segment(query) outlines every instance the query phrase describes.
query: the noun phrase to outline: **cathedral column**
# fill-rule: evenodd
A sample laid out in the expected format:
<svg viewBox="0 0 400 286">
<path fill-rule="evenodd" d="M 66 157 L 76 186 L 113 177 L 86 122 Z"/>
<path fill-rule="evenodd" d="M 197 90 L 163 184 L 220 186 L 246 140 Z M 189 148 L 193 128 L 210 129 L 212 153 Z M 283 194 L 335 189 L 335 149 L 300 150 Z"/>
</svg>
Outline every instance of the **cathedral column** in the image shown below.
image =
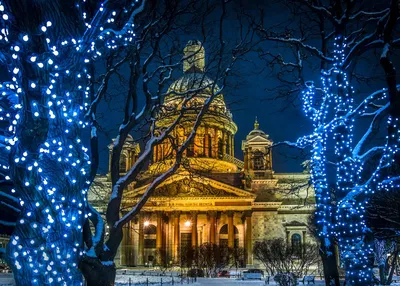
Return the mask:
<svg viewBox="0 0 400 286">
<path fill-rule="evenodd" d="M 196 154 L 200 153 L 199 152 L 199 143 L 198 145 L 199 141 L 198 143 L 199 138 L 198 134 L 195 134 L 195 135 L 192 140 L 193 144 L 193 152 L 194 156 L 192 157 L 196 157 Z"/>
<path fill-rule="evenodd" d="M 133 153 L 129 148 L 127 151 L 128 156 L 127 154 L 127 166 L 126 170 L 129 171 L 132 166 L 132 153 Z"/>
<path fill-rule="evenodd" d="M 226 140 L 227 135 L 225 131 L 222 131 L 222 155 L 223 157 L 226 153 L 227 145 L 227 138 Z"/>
<path fill-rule="evenodd" d="M 192 212 L 191 213 L 192 232 L 192 247 L 197 247 L 197 217 L 197 213 L 198 212 L 194 211 Z"/>
<path fill-rule="evenodd" d="M 228 246 L 229 248 L 233 248 L 234 246 L 234 226 L 233 222 L 234 212 L 232 211 L 227 211 L 228 221 Z"/>
<path fill-rule="evenodd" d="M 231 154 L 231 150 L 232 144 L 231 143 L 232 133 L 230 132 L 228 132 L 227 143 L 229 146 L 229 151 L 228 155 L 233 155 Z"/>
<path fill-rule="evenodd" d="M 244 170 L 248 170 L 248 153 L 247 149 L 245 149 L 244 156 Z"/>
<path fill-rule="evenodd" d="M 112 155 L 112 151 L 110 151 L 109 154 L 109 166 L 108 171 L 110 175 L 111 173 L 111 169 Z"/>
<path fill-rule="evenodd" d="M 247 259 L 246 264 L 248 265 L 252 265 L 253 263 L 253 257 L 252 234 L 252 213 L 251 211 L 247 211 L 243 214 L 245 214 L 246 228 L 246 234 L 245 247 L 245 251 L 247 254 Z"/>
<path fill-rule="evenodd" d="M 212 139 L 213 142 L 212 151 L 213 154 L 212 155 L 213 158 L 217 158 L 218 156 L 218 132 L 217 128 L 214 128 L 214 135 Z"/>
<path fill-rule="evenodd" d="M 174 212 L 174 243 L 173 250 L 174 262 L 178 264 L 179 262 L 179 257 L 180 239 L 180 212 L 176 211 L 178 212 Z"/>
<path fill-rule="evenodd" d="M 234 140 L 234 134 L 232 134 L 232 156 L 234 156 L 234 148 L 235 147 Z"/>
<path fill-rule="evenodd" d="M 212 136 L 209 134 L 209 130 L 208 126 L 205 126 L 203 137 L 203 146 L 204 156 L 207 157 L 211 157 L 212 155 L 208 153 L 209 147 L 209 139 L 208 141 L 209 136 Z"/>
<path fill-rule="evenodd" d="M 127 151 L 125 157 L 126 158 L 125 163 L 125 172 L 127 172 L 130 168 L 130 164 L 129 166 L 130 162 L 130 158 L 129 153 L 131 152 Z"/>
<path fill-rule="evenodd" d="M 138 265 L 144 265 L 144 225 L 143 214 L 140 214 L 139 217 L 139 224 L 138 228 L 139 234 L 138 253 Z"/>
<path fill-rule="evenodd" d="M 163 219 L 162 216 L 162 212 L 157 212 L 157 220 L 156 239 L 156 250 L 157 262 L 161 264 L 162 247 L 163 240 L 162 239 L 163 235 L 162 230 Z"/>
<path fill-rule="evenodd" d="M 126 257 L 127 264 L 125 265 L 130 266 L 134 266 L 134 264 L 135 264 L 133 259 L 134 255 L 134 239 L 133 235 L 134 231 L 134 222 L 132 219 L 128 224 L 128 231 L 127 250 L 127 259 Z"/>
<path fill-rule="evenodd" d="M 230 152 L 231 154 L 229 155 L 234 156 L 234 136 L 235 135 L 231 134 L 230 139 Z"/>
<path fill-rule="evenodd" d="M 129 229 L 128 227 L 129 223 L 127 224 L 125 224 L 122 229 L 123 235 L 121 243 L 120 258 L 120 264 L 126 266 L 127 264 L 129 255 L 128 254 L 129 249 L 127 245 L 128 243 Z"/>
<path fill-rule="evenodd" d="M 254 168 L 253 159 L 251 158 L 252 156 L 252 152 L 251 147 L 247 154 L 248 158 L 248 166 L 250 170 L 253 170 Z"/>
<path fill-rule="evenodd" d="M 216 211 L 212 211 L 207 215 L 209 215 L 210 223 L 210 228 L 209 235 L 210 233 L 209 241 L 210 243 L 215 244 L 216 242 L 216 219 L 217 213 Z"/>
</svg>

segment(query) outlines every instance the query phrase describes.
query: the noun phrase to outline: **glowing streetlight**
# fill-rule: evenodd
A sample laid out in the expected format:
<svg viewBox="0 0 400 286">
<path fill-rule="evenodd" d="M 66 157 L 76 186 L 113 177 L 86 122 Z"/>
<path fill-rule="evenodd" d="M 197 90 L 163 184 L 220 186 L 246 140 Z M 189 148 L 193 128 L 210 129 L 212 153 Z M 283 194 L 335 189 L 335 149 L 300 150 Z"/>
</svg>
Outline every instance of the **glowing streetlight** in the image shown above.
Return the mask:
<svg viewBox="0 0 400 286">
<path fill-rule="evenodd" d="M 146 227 L 150 225 L 150 222 L 149 221 L 145 221 L 144 224 L 145 228 Z"/>
<path fill-rule="evenodd" d="M 187 227 L 191 226 L 191 222 L 188 220 L 189 221 L 185 221 L 184 225 Z"/>
</svg>

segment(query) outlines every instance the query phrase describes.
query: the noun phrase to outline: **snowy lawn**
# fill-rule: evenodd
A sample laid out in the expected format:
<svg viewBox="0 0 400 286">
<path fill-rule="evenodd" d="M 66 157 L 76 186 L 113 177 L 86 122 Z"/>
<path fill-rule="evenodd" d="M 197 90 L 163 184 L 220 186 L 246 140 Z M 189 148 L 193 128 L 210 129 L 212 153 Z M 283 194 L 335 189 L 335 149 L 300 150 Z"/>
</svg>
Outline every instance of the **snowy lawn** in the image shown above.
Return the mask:
<svg viewBox="0 0 400 286">
<path fill-rule="evenodd" d="M 117 274 L 116 281 L 116 286 L 145 286 L 149 285 L 153 286 L 157 286 L 161 285 L 161 278 L 162 280 L 162 285 L 172 285 L 172 279 L 174 279 L 174 285 L 185 285 L 201 286 L 205 285 L 210 286 L 239 286 L 243 285 L 256 286 L 266 285 L 265 281 L 255 280 L 242 280 L 231 278 L 197 278 L 197 282 L 189 282 L 185 279 L 182 284 L 180 278 L 176 277 L 160 276 L 154 276 L 138 275 L 124 274 L 126 275 Z M 0 273 L 0 286 L 15 286 L 15 284 L 11 274 Z M 321 280 L 316 280 L 314 284 L 308 284 L 310 285 L 314 285 L 321 286 L 326 284 Z M 274 282 L 270 282 L 268 285 L 274 286 L 278 285 Z M 400 286 L 400 283 L 392 283 L 391 286 Z M 303 285 L 301 282 L 299 285 Z"/>
<path fill-rule="evenodd" d="M 134 286 L 143 285 L 156 285 L 167 284 L 172 285 L 172 282 L 175 286 L 176 285 L 181 283 L 181 279 L 176 277 L 160 276 L 154 276 L 134 275 L 117 275 L 116 278 L 116 286 L 121 286 L 132 285 L 130 286 L 136 285 Z"/>
</svg>

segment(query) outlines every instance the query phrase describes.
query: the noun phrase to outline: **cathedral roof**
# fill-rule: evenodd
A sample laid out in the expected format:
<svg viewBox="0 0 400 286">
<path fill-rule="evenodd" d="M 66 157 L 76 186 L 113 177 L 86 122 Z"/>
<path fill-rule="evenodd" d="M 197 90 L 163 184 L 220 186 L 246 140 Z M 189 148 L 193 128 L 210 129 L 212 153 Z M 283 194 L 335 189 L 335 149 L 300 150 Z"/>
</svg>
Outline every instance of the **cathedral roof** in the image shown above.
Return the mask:
<svg viewBox="0 0 400 286">
<path fill-rule="evenodd" d="M 206 91 L 210 91 L 213 86 L 214 82 L 207 76 L 204 73 L 196 71 L 194 66 L 193 69 L 190 69 L 183 74 L 179 79 L 172 83 L 169 89 L 169 93 L 173 93 L 170 95 L 174 96 L 173 91 L 178 93 L 183 92 L 190 90 L 197 90 Z M 220 89 L 216 84 L 214 89 Z"/>
<path fill-rule="evenodd" d="M 187 102 L 187 107 L 202 107 L 207 99 L 211 97 L 213 93 L 219 91 L 220 87 L 205 73 L 205 51 L 201 42 L 195 40 L 187 42 L 188 43 L 184 50 L 183 67 L 183 75 L 171 84 L 165 97 L 164 102 L 167 107 L 167 110 L 179 110 L 184 99 L 191 95 L 195 95 Z M 220 114 L 224 115 L 231 120 L 232 116 L 231 112 L 227 108 L 222 94 L 217 94 L 213 100 L 207 113 Z"/>
<path fill-rule="evenodd" d="M 268 139 L 269 135 L 268 135 L 263 131 L 259 129 L 259 124 L 257 118 L 256 119 L 254 125 L 254 129 L 251 131 L 249 133 L 246 137 L 246 140 L 249 140 L 255 137 L 260 136 L 266 139 Z"/>
</svg>

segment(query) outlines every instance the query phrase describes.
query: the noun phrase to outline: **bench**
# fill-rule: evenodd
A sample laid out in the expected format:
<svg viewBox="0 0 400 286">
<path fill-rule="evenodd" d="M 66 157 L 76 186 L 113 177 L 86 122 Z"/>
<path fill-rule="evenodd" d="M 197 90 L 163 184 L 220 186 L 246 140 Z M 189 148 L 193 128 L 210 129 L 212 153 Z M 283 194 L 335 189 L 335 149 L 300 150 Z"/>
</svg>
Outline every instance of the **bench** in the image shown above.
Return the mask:
<svg viewBox="0 0 400 286">
<path fill-rule="evenodd" d="M 393 275 L 392 278 L 392 282 L 400 282 L 400 276 Z"/>
<path fill-rule="evenodd" d="M 314 285 L 315 283 L 315 276 L 304 276 L 302 280 L 301 281 L 304 285 L 306 281 L 308 285 L 311 281 Z"/>
</svg>

